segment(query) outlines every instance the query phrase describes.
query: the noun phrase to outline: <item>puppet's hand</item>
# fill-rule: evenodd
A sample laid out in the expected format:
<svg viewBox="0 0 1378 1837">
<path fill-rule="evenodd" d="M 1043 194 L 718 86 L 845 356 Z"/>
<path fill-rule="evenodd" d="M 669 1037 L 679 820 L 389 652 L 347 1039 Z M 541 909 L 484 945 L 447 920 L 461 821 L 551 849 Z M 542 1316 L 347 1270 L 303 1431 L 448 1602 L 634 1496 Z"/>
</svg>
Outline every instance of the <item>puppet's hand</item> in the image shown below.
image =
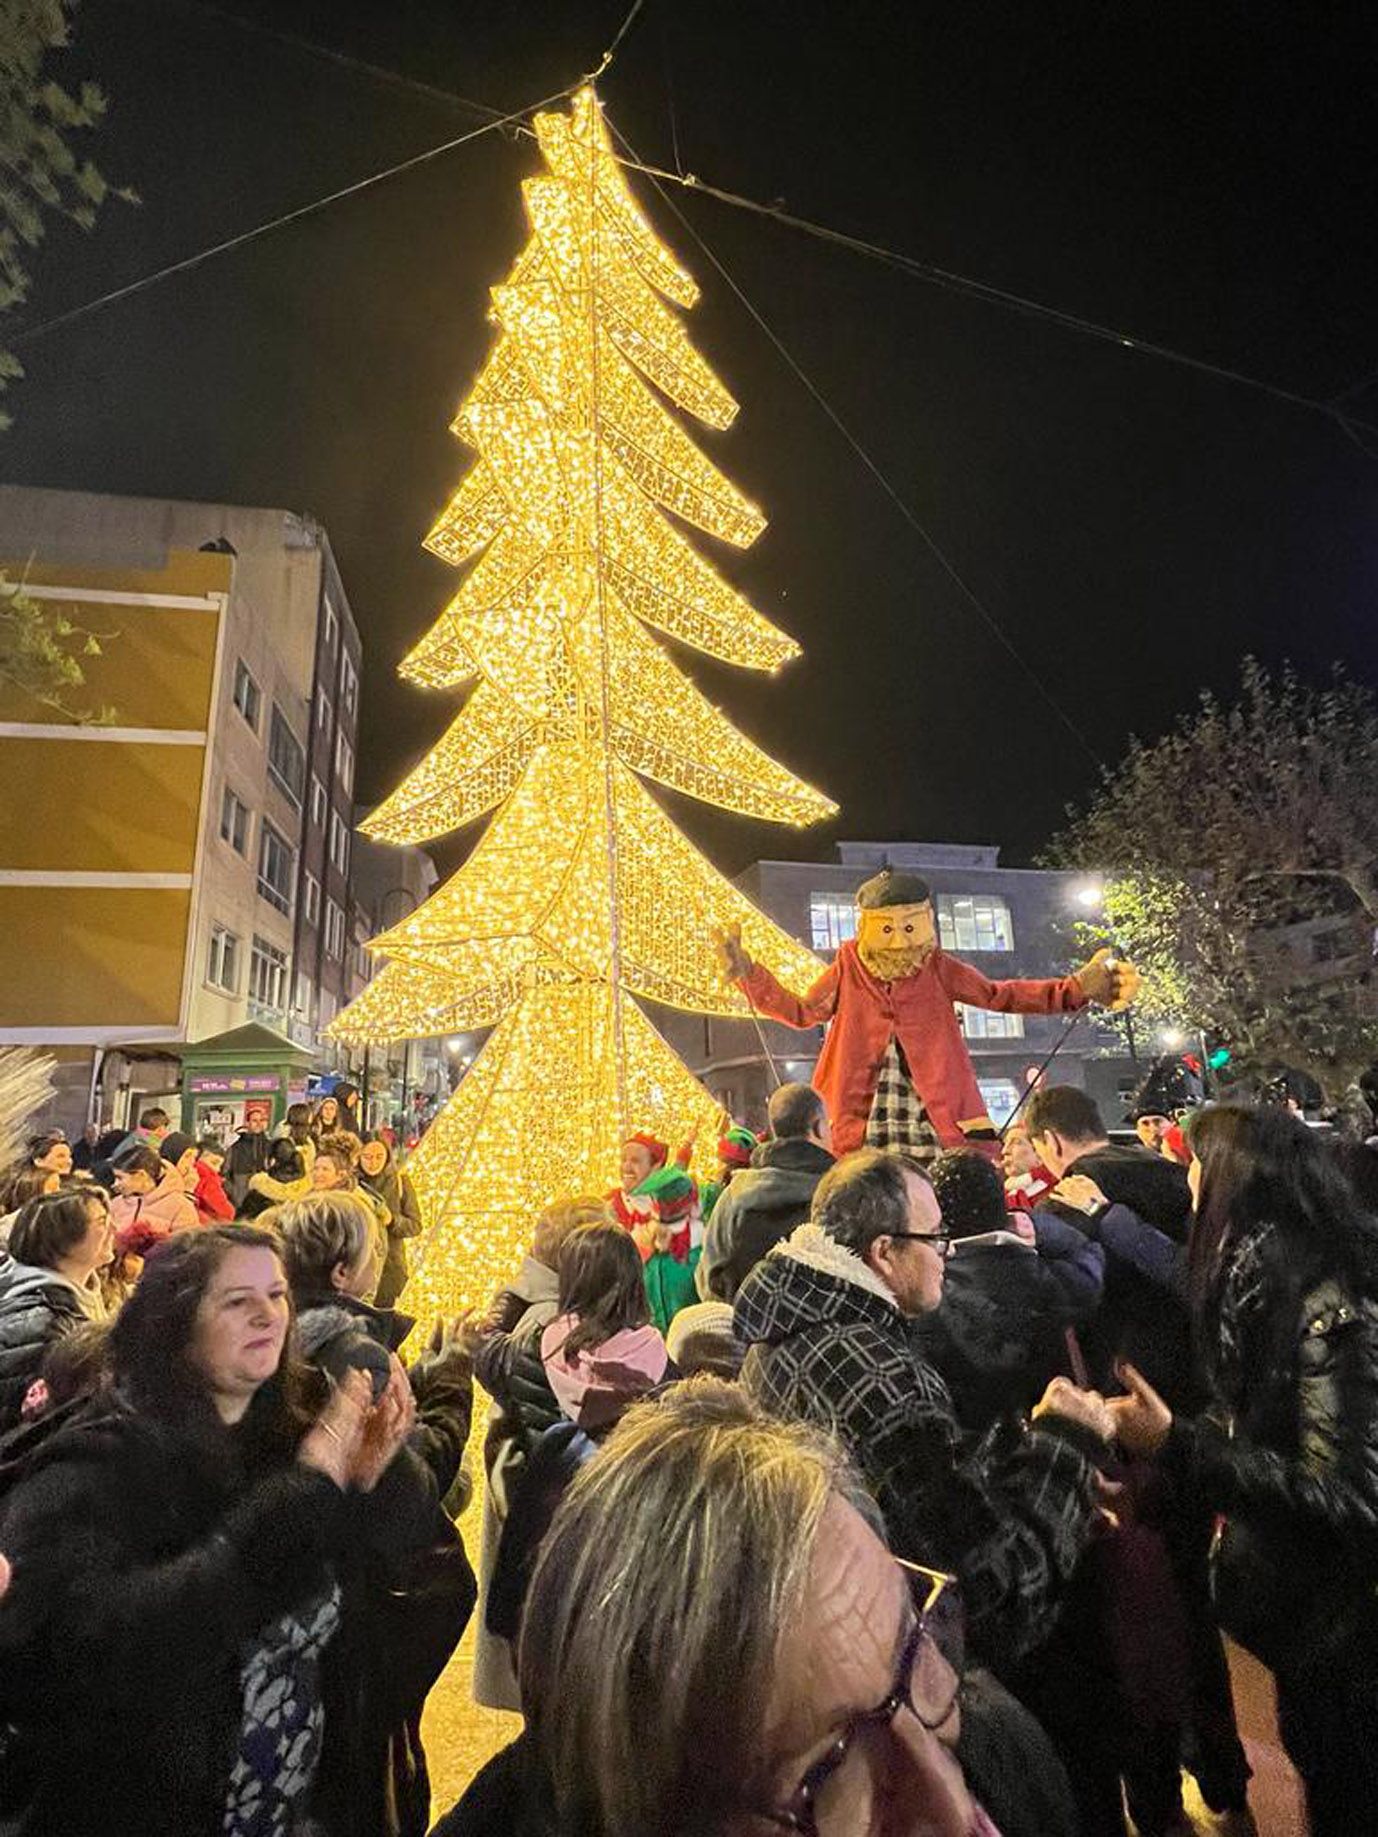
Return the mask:
<svg viewBox="0 0 1378 1837">
<path fill-rule="evenodd" d="M 721 972 L 726 982 L 734 983 L 748 976 L 754 966 L 741 941 L 741 926 L 739 922 L 724 927 L 715 927 L 712 934 Z"/>
<path fill-rule="evenodd" d="M 1114 958 L 1108 948 L 1103 948 L 1095 953 L 1091 960 L 1075 973 L 1075 979 L 1089 1000 L 1105 1006 L 1113 1011 L 1121 1010 L 1132 1004 L 1139 991 L 1141 980 L 1140 972 L 1131 964 Z"/>
</svg>

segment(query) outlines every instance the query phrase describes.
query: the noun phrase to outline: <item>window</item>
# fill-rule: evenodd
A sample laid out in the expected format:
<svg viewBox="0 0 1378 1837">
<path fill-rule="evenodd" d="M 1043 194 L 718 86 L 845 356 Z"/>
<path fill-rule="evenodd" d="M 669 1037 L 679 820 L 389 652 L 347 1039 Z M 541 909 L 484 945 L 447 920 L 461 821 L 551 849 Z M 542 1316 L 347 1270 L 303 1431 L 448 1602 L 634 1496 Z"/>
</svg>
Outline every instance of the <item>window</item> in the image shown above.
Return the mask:
<svg viewBox="0 0 1378 1837">
<path fill-rule="evenodd" d="M 352 747 L 342 728 L 337 734 L 335 752 L 335 768 L 346 795 L 352 795 L 354 768 L 354 757 Z"/>
<path fill-rule="evenodd" d="M 269 771 L 274 781 L 297 809 L 301 808 L 305 778 L 305 754 L 276 702 L 272 710 L 269 744 Z"/>
<path fill-rule="evenodd" d="M 365 943 L 361 941 L 357 945 L 355 951 L 355 973 L 360 980 L 367 982 L 371 979 L 374 969 L 373 959 Z"/>
<path fill-rule="evenodd" d="M 305 916 L 308 923 L 315 925 L 319 923 L 320 907 L 320 885 L 315 876 L 308 872 L 303 875 Z"/>
<path fill-rule="evenodd" d="M 342 875 L 347 875 L 349 860 L 349 832 L 348 827 L 336 811 L 332 811 L 330 821 L 329 853 L 332 861 Z"/>
<path fill-rule="evenodd" d="M 323 732 L 328 729 L 330 718 L 330 709 L 329 698 L 323 695 L 316 705 L 316 718 L 318 728 Z"/>
<path fill-rule="evenodd" d="M 222 810 L 220 822 L 220 836 L 241 856 L 246 855 L 249 821 L 249 812 L 246 806 L 227 785 L 222 792 Z"/>
<path fill-rule="evenodd" d="M 261 693 L 258 685 L 243 661 L 238 660 L 236 666 L 233 695 L 234 704 L 252 730 L 258 733 L 261 708 Z"/>
<path fill-rule="evenodd" d="M 333 899 L 326 899 L 325 943 L 327 954 L 337 959 L 343 957 L 345 944 L 345 918 L 343 910 Z"/>
<path fill-rule="evenodd" d="M 355 716 L 357 704 L 358 678 L 356 670 L 348 657 L 342 657 L 341 670 L 341 700 L 346 717 L 351 720 Z"/>
<path fill-rule="evenodd" d="M 982 895 L 938 894 L 936 902 L 940 940 L 943 948 L 957 951 L 1006 952 L 1013 950 L 1013 934 L 1008 905 L 1002 898 Z"/>
<path fill-rule="evenodd" d="M 324 646 L 327 651 L 333 649 L 338 631 L 338 617 L 331 599 L 328 593 L 324 597 Z"/>
<path fill-rule="evenodd" d="M 816 950 L 834 951 L 845 941 L 855 936 L 856 928 L 855 900 L 850 894 L 815 892 L 810 895 L 810 917 L 812 944 Z"/>
<path fill-rule="evenodd" d="M 287 959 L 284 951 L 255 935 L 252 946 L 249 977 L 249 998 L 252 1008 L 260 1012 L 278 1014 L 282 1012 L 286 985 Z"/>
<path fill-rule="evenodd" d="M 957 1008 L 959 1022 L 966 1039 L 1023 1038 L 1025 1031 L 1023 1014 L 994 1012 L 958 1003 Z"/>
<path fill-rule="evenodd" d="M 240 939 L 226 928 L 215 924 L 211 929 L 206 979 L 211 985 L 232 994 L 237 993 Z"/>
<path fill-rule="evenodd" d="M 326 821 L 327 804 L 325 788 L 319 777 L 313 773 L 311 783 L 311 816 L 314 824 L 323 828 Z"/>
<path fill-rule="evenodd" d="M 1012 1080 L 1000 1079 L 996 1080 L 978 1080 L 978 1087 L 987 1113 L 997 1128 L 1003 1127 L 1020 1100 L 1020 1091 Z"/>
<path fill-rule="evenodd" d="M 282 913 L 290 913 L 294 876 L 294 851 L 273 824 L 265 818 L 261 825 L 258 871 L 258 892 Z"/>
<path fill-rule="evenodd" d="M 312 986 L 310 977 L 306 971 L 298 970 L 295 975 L 293 1005 L 294 1012 L 303 1016 L 309 1016 L 311 1003 Z"/>
</svg>

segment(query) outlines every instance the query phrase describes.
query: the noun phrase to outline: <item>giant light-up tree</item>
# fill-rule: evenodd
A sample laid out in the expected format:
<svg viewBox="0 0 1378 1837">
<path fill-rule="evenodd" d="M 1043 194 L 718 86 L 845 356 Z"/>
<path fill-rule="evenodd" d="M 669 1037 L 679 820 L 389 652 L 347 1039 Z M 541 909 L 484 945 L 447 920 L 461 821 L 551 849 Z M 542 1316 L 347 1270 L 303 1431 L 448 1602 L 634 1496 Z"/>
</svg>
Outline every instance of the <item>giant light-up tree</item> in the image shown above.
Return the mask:
<svg viewBox="0 0 1378 1837">
<path fill-rule="evenodd" d="M 537 1211 L 554 1196 L 608 1188 L 622 1138 L 643 1127 L 676 1141 L 696 1128 L 710 1145 L 719 1110 L 639 1008 L 635 996 L 713 1016 L 744 1013 L 741 995 L 722 985 L 710 939 L 713 926 L 740 923 L 746 948 L 790 986 L 810 983 L 820 965 L 752 905 L 692 846 L 644 786 L 641 777 L 748 816 L 802 825 L 829 815 L 835 806 L 753 745 L 697 690 L 649 628 L 734 665 L 773 671 L 798 652 L 683 536 L 680 522 L 741 548 L 758 537 L 765 519 L 691 441 L 662 398 L 716 430 L 730 426 L 738 406 L 693 347 L 671 306 L 692 307 L 699 290 L 652 231 L 627 188 L 590 87 L 566 113 L 538 114 L 534 127 L 547 170 L 522 187 L 532 235 L 506 281 L 491 292 L 498 338 L 452 427 L 478 456 L 428 538 L 431 551 L 468 571 L 456 596 L 401 669 L 428 688 L 472 688 L 451 729 L 363 827 L 375 840 L 421 843 L 497 811 L 463 868 L 411 916 L 372 942 L 387 964 L 331 1030 L 346 1041 L 377 1042 L 493 1027 L 485 1047 L 410 1165 L 429 1223 L 412 1286 L 421 1303 L 445 1307 L 484 1297 L 521 1255 Z"/>
</svg>

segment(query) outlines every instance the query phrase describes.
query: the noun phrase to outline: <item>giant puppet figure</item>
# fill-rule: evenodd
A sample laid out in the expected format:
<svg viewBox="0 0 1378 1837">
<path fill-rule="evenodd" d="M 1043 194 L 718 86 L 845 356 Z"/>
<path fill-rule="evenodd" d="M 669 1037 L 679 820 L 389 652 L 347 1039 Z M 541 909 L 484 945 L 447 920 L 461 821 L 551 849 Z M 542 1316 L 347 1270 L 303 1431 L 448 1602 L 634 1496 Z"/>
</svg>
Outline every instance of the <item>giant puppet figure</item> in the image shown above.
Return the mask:
<svg viewBox="0 0 1378 1837">
<path fill-rule="evenodd" d="M 1075 1011 L 1094 1001 L 1118 1009 L 1131 1003 L 1139 985 L 1138 971 L 1101 950 L 1072 977 L 995 981 L 944 951 L 937 940 L 930 888 L 921 877 L 886 868 L 859 888 L 857 936 L 841 944 L 832 963 L 805 994 L 785 990 L 764 966 L 754 963 L 742 947 L 739 927 L 714 933 L 725 976 L 740 988 L 759 1014 L 800 1029 L 830 1023 L 813 1081 L 831 1116 L 833 1151 L 839 1155 L 865 1145 L 900 1148 L 927 1157 L 949 1147 L 973 1145 L 995 1153 L 997 1132 L 985 1109 L 953 1004 L 995 1011 L 1044 1014 Z"/>
</svg>

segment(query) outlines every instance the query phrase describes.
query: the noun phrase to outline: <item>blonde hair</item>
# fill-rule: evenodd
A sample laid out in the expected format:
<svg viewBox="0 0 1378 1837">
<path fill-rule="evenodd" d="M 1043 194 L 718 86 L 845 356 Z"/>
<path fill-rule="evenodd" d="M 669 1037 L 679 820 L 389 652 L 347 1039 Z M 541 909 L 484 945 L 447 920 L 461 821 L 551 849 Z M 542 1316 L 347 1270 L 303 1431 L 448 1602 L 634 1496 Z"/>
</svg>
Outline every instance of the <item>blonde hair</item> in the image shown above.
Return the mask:
<svg viewBox="0 0 1378 1837">
<path fill-rule="evenodd" d="M 541 1213 L 537 1220 L 533 1234 L 531 1254 L 535 1260 L 552 1270 L 557 1269 L 560 1250 L 567 1237 L 577 1228 L 586 1224 L 613 1222 L 611 1210 L 605 1200 L 596 1196 L 584 1196 L 555 1201 Z"/>
<path fill-rule="evenodd" d="M 580 1470 L 557 1512 L 538 1559 L 525 1609 L 519 1654 L 523 1709 L 554 1788 L 560 1827 L 593 1837 L 707 1834 L 766 1787 L 760 1776 L 765 1713 L 782 1640 L 799 1623 L 823 1512 L 832 1496 L 863 1497 L 836 1443 L 816 1429 L 767 1417 L 736 1385 L 699 1377 L 630 1410 L 599 1453 Z"/>
<path fill-rule="evenodd" d="M 356 1269 L 374 1238 L 375 1223 L 372 1209 L 357 1192 L 341 1189 L 313 1192 L 277 1207 L 274 1227 L 281 1238 L 284 1267 L 293 1290 L 311 1292 L 330 1286 L 331 1271 L 342 1264 L 347 1270 Z"/>
</svg>

